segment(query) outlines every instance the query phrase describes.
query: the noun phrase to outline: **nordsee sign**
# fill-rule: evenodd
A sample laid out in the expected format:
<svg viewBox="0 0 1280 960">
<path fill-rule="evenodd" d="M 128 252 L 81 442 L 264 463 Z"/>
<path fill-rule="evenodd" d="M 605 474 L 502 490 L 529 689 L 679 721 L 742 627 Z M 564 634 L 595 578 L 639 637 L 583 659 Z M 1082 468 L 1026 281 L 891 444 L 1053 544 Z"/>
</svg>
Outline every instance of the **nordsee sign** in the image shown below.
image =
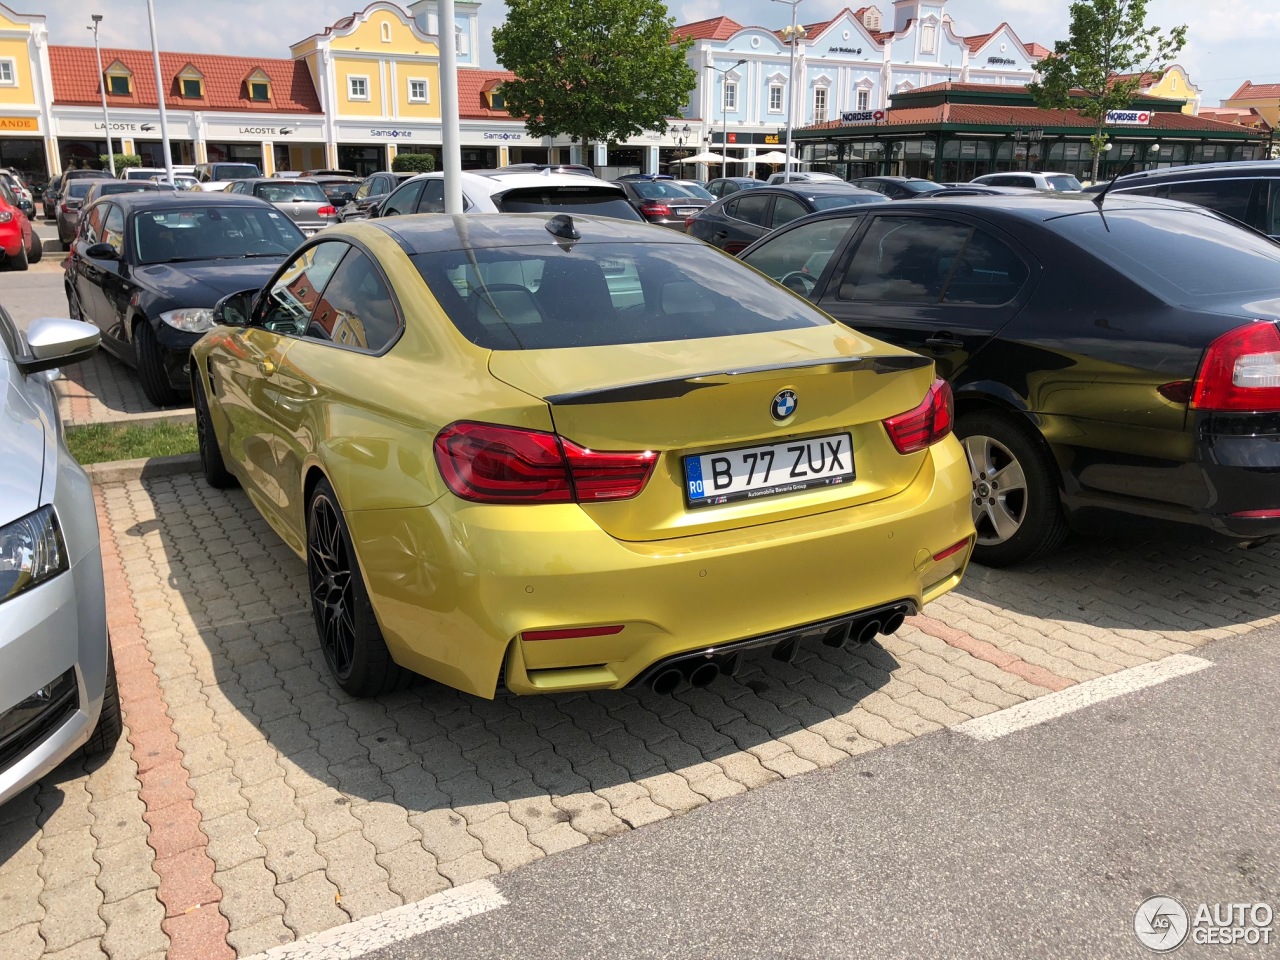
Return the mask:
<svg viewBox="0 0 1280 960">
<path fill-rule="evenodd" d="M 846 112 L 842 113 L 840 118 L 842 123 L 851 124 L 878 123 L 884 121 L 886 117 L 886 112 L 882 110 L 874 110 L 872 111 Z"/>
<path fill-rule="evenodd" d="M 1114 110 L 1106 112 L 1105 123 L 1111 125 L 1138 125 L 1145 126 L 1149 125 L 1151 115 L 1148 111 L 1126 110 Z"/>
</svg>

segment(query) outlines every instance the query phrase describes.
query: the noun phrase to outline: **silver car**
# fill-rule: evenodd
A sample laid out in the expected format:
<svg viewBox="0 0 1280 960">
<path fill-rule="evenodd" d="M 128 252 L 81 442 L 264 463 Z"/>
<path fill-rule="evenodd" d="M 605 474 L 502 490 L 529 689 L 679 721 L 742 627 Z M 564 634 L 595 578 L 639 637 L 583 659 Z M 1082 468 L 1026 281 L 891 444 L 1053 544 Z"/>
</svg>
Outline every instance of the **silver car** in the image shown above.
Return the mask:
<svg viewBox="0 0 1280 960">
<path fill-rule="evenodd" d="M 98 346 L 99 332 L 93 325 L 66 319 L 34 320 L 25 338 L 0 307 L 0 447 L 6 464 L 0 474 L 0 804 L 10 799 L 79 750 L 94 753 L 110 750 L 121 732 L 121 714 L 108 638 L 103 572 L 95 504 L 90 480 L 65 447 L 48 370 L 88 358 Z"/>
<path fill-rule="evenodd" d="M 227 185 L 225 192 L 235 194 L 255 196 L 270 202 L 289 217 L 305 235 L 311 236 L 323 228 L 339 222 L 338 211 L 317 182 L 309 179 L 276 177 L 238 180 Z"/>
</svg>

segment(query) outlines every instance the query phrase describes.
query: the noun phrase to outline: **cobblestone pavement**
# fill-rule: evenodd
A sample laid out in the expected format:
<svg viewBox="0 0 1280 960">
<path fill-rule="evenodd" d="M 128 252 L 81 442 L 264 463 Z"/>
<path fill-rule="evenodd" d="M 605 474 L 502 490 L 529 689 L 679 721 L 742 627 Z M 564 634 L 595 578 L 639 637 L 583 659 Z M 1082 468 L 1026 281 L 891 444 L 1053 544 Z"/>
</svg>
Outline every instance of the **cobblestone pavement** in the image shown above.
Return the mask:
<svg viewBox="0 0 1280 960">
<path fill-rule="evenodd" d="M 1015 572 L 972 568 L 960 590 L 933 604 L 894 636 L 858 649 L 807 648 L 790 666 L 763 655 L 747 663 L 739 677 L 663 698 L 646 691 L 480 700 L 428 683 L 372 701 L 353 701 L 330 682 L 305 604 L 305 570 L 238 491 L 213 492 L 198 477 L 184 475 L 106 486 L 100 498 L 113 625 L 128 731 L 111 757 L 93 768 L 74 761 L 0 810 L 0 958 L 241 957 L 492 874 L 967 720 L 1088 679 L 1275 623 L 1277 545 L 1248 550 L 1184 542 L 1074 539 L 1055 557 Z"/>
<path fill-rule="evenodd" d="M 190 403 L 175 407 L 159 408 L 150 403 L 143 394 L 137 371 L 100 348 L 89 360 L 63 370 L 63 376 L 55 383 L 60 415 L 64 424 L 73 425 L 102 422 L 124 422 L 149 419 L 161 414 L 193 414 Z"/>
</svg>

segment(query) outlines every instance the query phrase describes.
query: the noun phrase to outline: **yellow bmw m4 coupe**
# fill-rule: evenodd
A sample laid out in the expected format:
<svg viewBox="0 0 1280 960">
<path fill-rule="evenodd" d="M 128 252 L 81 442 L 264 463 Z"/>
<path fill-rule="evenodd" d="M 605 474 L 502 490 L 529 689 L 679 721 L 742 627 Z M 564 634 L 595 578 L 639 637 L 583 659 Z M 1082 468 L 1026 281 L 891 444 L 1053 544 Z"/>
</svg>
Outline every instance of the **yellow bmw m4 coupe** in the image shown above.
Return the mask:
<svg viewBox="0 0 1280 960">
<path fill-rule="evenodd" d="M 760 647 L 788 660 L 801 642 L 864 643 L 959 583 L 972 549 L 971 478 L 961 446 L 951 434 L 951 393 L 922 356 L 860 336 L 732 257 L 687 236 L 653 226 L 585 215 L 409 216 L 330 227 L 294 252 L 265 289 L 228 296 L 214 311 L 219 324 L 193 348 L 192 384 L 205 476 L 216 487 L 239 482 L 264 518 L 306 562 L 316 631 L 339 685 L 355 696 L 377 695 L 417 673 L 484 698 L 502 684 L 517 694 L 649 686 L 660 692 L 710 683 Z"/>
</svg>

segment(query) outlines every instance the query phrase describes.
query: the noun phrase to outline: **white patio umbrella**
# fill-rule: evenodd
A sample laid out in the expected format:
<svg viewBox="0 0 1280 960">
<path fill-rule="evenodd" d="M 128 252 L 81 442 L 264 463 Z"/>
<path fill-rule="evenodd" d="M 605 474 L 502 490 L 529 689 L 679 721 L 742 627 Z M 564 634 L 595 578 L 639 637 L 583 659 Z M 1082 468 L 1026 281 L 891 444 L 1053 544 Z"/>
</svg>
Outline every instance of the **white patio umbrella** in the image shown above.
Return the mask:
<svg viewBox="0 0 1280 960">
<path fill-rule="evenodd" d="M 709 152 L 705 151 L 686 158 L 683 158 L 676 162 L 683 164 L 698 163 L 711 164 L 719 164 L 724 162 L 725 157 Z M 734 162 L 734 157 L 729 159 Z"/>
<path fill-rule="evenodd" d="M 775 165 L 786 163 L 790 165 L 799 165 L 802 161 L 798 158 L 793 156 L 788 160 L 786 153 L 779 151 L 772 151 L 750 158 L 747 162 L 760 164 Z"/>
</svg>

